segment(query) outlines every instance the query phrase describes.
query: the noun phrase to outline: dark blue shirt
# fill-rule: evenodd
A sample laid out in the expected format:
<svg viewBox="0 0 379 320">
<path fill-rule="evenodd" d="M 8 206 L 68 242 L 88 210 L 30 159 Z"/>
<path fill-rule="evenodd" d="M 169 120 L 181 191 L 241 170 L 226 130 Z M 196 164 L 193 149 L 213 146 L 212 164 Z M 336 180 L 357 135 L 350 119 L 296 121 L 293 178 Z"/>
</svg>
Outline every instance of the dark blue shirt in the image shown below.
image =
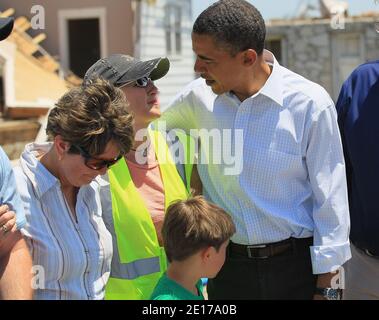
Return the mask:
<svg viewBox="0 0 379 320">
<path fill-rule="evenodd" d="M 353 72 L 343 85 L 336 106 L 338 114 L 338 120 L 342 137 L 345 155 L 348 185 L 351 222 L 351 229 L 350 238 L 354 244 L 363 249 L 367 249 L 379 256 L 379 60 L 361 65 Z"/>
</svg>

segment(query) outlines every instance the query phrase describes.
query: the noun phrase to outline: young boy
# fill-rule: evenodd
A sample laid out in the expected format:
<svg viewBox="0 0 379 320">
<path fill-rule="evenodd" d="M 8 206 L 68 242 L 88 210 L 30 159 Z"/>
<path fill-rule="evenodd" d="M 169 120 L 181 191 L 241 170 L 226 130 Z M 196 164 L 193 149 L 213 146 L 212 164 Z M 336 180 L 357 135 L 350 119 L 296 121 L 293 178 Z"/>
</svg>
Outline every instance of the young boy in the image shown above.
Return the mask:
<svg viewBox="0 0 379 320">
<path fill-rule="evenodd" d="M 165 216 L 162 228 L 162 234 L 165 251 L 169 262 L 167 272 L 163 274 L 155 288 L 151 297 L 152 300 L 204 300 L 201 278 L 211 278 L 215 277 L 225 262 L 226 248 L 229 242 L 229 238 L 235 233 L 235 226 L 230 216 L 221 208 L 209 202 L 207 202 L 202 196 L 198 196 L 187 200 L 182 200 L 170 205 Z"/>
</svg>

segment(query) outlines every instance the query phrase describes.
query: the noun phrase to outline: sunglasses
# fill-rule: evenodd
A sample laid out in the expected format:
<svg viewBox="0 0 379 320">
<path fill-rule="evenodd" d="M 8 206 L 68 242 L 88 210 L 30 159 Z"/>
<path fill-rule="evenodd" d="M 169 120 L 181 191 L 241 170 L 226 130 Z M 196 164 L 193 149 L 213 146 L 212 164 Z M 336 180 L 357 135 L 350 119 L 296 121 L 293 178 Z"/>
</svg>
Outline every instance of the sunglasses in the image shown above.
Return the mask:
<svg viewBox="0 0 379 320">
<path fill-rule="evenodd" d="M 104 168 L 104 167 L 108 168 L 117 163 L 117 162 L 124 156 L 121 154 L 117 157 L 111 160 L 104 160 L 95 158 L 90 155 L 84 150 L 79 146 L 75 145 L 71 145 L 69 152 L 72 153 L 79 153 L 84 159 L 84 164 L 89 168 L 93 170 L 100 170 Z"/>
<path fill-rule="evenodd" d="M 147 87 L 148 85 L 151 81 L 152 80 L 148 77 L 145 77 L 141 78 L 135 81 L 134 86 L 134 87 L 138 87 L 143 88 Z"/>
<path fill-rule="evenodd" d="M 124 87 L 128 85 L 132 84 L 133 87 L 144 88 L 146 88 L 148 85 L 152 80 L 148 77 L 147 76 L 142 78 L 141 78 L 132 82 L 128 82 L 119 87 L 120 88 Z"/>
</svg>

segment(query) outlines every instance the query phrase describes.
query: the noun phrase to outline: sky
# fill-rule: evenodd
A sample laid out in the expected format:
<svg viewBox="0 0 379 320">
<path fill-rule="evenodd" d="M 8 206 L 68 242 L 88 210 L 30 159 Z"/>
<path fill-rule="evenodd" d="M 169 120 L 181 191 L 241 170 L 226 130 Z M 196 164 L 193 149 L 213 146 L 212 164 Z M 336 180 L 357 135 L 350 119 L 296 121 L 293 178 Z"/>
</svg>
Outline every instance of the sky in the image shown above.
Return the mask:
<svg viewBox="0 0 379 320">
<path fill-rule="evenodd" d="M 300 2 L 307 2 L 307 0 L 248 0 L 253 4 L 254 4 L 261 13 L 265 20 L 276 18 L 290 18 L 294 16 L 300 6 Z M 349 15 L 356 15 L 363 12 L 370 11 L 378 11 L 379 16 L 379 1 L 371 0 L 347 0 L 349 7 Z M 195 20 L 198 15 L 207 7 L 213 3 L 217 1 L 214 0 L 192 0 L 193 12 L 193 19 Z M 317 4 L 319 2 L 316 0 L 308 0 L 309 3 Z"/>
</svg>

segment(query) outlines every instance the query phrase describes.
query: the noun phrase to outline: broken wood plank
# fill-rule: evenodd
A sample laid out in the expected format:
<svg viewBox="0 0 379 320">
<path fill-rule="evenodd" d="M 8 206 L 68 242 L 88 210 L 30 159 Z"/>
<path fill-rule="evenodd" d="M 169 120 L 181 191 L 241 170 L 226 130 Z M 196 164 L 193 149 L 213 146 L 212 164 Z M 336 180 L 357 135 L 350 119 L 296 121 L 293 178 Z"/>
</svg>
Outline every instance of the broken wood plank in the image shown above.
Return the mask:
<svg viewBox="0 0 379 320">
<path fill-rule="evenodd" d="M 4 18 L 7 17 L 13 16 L 15 12 L 15 9 L 14 8 L 10 8 L 6 10 L 5 11 L 0 13 L 0 17 Z"/>
<path fill-rule="evenodd" d="M 19 17 L 15 20 L 14 25 L 15 30 L 19 31 L 20 32 L 24 32 L 30 28 L 31 26 L 31 24 L 29 20 L 25 17 Z"/>
<path fill-rule="evenodd" d="M 45 55 L 37 58 L 43 67 L 44 68 L 49 71 L 54 72 L 58 70 L 59 68 L 59 63 L 51 57 L 46 55 Z"/>
<path fill-rule="evenodd" d="M 34 44 L 38 44 L 44 40 L 46 39 L 46 34 L 44 33 L 40 33 L 42 34 L 39 34 L 35 37 L 32 39 L 32 41 Z"/>
<path fill-rule="evenodd" d="M 48 112 L 49 111 L 49 107 L 8 107 L 6 111 L 6 117 L 9 119 L 24 119 L 37 118 L 41 116 L 45 116 Z M 3 123 L 0 129 L 0 130 L 0 133 L 4 129 L 5 131 Z"/>
<path fill-rule="evenodd" d="M 37 51 L 39 50 L 39 46 L 28 39 L 23 35 L 25 34 L 20 34 L 16 32 L 12 33 L 12 38 L 16 43 L 20 51 L 24 53 L 26 55 L 31 55 Z"/>
</svg>

